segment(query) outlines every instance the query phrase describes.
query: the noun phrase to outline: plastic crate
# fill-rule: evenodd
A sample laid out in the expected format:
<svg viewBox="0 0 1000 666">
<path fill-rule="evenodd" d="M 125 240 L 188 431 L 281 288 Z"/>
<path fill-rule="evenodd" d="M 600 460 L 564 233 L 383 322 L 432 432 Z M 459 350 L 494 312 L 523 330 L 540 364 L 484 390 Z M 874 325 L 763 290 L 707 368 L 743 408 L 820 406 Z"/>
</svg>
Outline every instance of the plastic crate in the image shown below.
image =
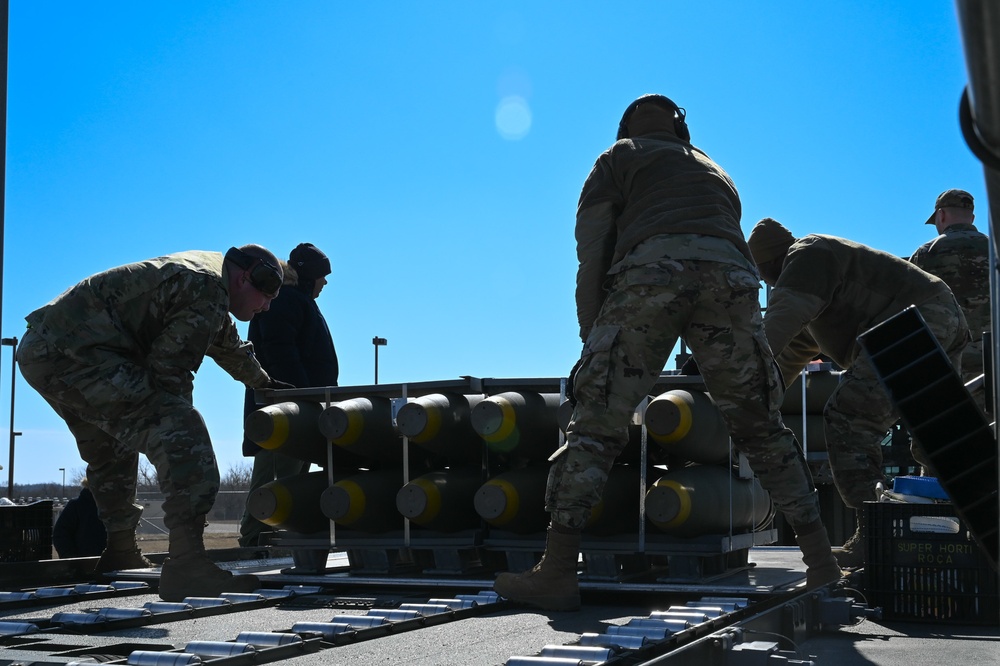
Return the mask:
<svg viewBox="0 0 1000 666">
<path fill-rule="evenodd" d="M 997 574 L 990 565 L 988 557 L 974 541 L 966 526 L 958 521 L 956 533 L 921 531 L 920 517 L 956 517 L 955 509 L 950 503 L 930 504 L 885 503 L 866 502 L 865 507 L 867 519 L 867 560 L 865 568 L 866 594 L 869 606 L 882 608 L 884 618 L 897 620 L 994 625 L 1000 620 L 1000 597 Z"/>
<path fill-rule="evenodd" d="M 0 562 L 16 562 L 44 560 L 51 559 L 52 549 L 53 503 L 50 499 L 25 505 L 0 506 Z"/>
</svg>

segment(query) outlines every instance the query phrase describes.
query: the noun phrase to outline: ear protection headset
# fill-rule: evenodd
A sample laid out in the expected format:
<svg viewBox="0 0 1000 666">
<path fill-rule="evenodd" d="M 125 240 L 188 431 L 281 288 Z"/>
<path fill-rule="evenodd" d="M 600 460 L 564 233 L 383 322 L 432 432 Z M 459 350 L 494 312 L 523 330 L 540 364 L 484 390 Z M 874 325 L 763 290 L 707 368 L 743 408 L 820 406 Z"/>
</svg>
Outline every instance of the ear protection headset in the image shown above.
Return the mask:
<svg viewBox="0 0 1000 666">
<path fill-rule="evenodd" d="M 253 287 L 272 298 L 276 296 L 282 285 L 282 271 L 264 259 L 252 256 L 235 247 L 230 247 L 225 256 L 225 260 L 230 261 L 240 268 L 249 271 L 249 280 Z"/>
<path fill-rule="evenodd" d="M 616 139 L 620 140 L 629 137 L 628 122 L 631 116 L 641 104 L 652 104 L 672 114 L 675 134 L 684 141 L 690 141 L 690 133 L 685 120 L 687 112 L 665 96 L 656 94 L 648 94 L 637 99 L 628 106 L 623 115 L 620 122 Z"/>
</svg>

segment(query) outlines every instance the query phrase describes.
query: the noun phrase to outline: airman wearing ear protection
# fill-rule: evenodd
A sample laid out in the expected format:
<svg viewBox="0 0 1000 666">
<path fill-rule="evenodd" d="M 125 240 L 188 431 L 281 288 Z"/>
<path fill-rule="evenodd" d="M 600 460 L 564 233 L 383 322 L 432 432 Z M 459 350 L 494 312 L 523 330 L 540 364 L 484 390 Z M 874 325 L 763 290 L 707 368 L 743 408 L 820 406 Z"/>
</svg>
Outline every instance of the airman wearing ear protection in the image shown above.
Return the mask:
<svg viewBox="0 0 1000 666">
<path fill-rule="evenodd" d="M 173 254 L 113 268 L 87 278 L 26 317 L 29 326 L 17 350 L 17 361 L 25 380 L 43 396 L 66 423 L 75 438 L 99 512 L 108 533 L 108 543 L 97 565 L 98 573 L 151 566 L 138 549 L 135 530 L 142 510 L 135 502 L 138 455 L 145 454 L 156 469 L 164 499 L 164 523 L 169 531 L 169 557 L 163 565 L 158 594 L 167 601 L 179 601 L 187 596 L 215 596 L 224 591 L 251 591 L 260 586 L 255 576 L 235 576 L 212 563 L 205 554 L 203 538 L 206 517 L 219 490 L 219 473 L 206 424 L 192 403 L 193 378 L 207 355 L 235 379 L 249 387 L 289 387 L 270 378 L 254 357 L 251 345 L 241 340 L 230 314 L 245 322 L 266 309 L 282 285 L 282 272 L 274 255 L 259 245 L 245 245 L 225 253 L 194 251 Z"/>
<path fill-rule="evenodd" d="M 582 530 L 593 507 L 600 501 L 612 465 L 628 441 L 627 428 L 636 409 L 656 383 L 678 337 L 683 337 L 697 358 L 704 381 L 723 414 L 735 446 L 745 454 L 778 509 L 783 512 L 794 529 L 807 566 L 807 585 L 818 586 L 841 577 L 820 513 L 816 490 L 794 435 L 784 426 L 779 411 L 783 388 L 763 332 L 759 302 L 759 278 L 740 226 L 741 206 L 737 191 L 727 172 L 691 143 L 684 110 L 663 95 L 646 95 L 629 104 L 619 124 L 617 142 L 599 157 L 583 187 L 577 211 L 576 234 L 578 261 L 576 300 L 583 352 L 572 382 L 576 402 L 565 445 L 554 461 L 547 481 L 546 508 L 551 518 L 542 562 L 525 574 L 500 573 L 494 590 L 510 600 L 551 610 L 571 610 L 580 607 L 577 567 Z"/>
</svg>

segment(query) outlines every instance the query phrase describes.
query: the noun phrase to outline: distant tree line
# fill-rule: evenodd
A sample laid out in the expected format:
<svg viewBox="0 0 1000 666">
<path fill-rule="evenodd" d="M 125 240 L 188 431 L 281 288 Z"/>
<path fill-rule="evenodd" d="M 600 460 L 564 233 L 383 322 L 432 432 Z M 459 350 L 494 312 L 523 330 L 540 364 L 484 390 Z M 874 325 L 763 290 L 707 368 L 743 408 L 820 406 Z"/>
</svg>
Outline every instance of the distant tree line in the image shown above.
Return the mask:
<svg viewBox="0 0 1000 666">
<path fill-rule="evenodd" d="M 221 476 L 220 491 L 214 508 L 210 515 L 210 519 L 219 520 L 238 520 L 242 515 L 250 482 L 252 467 L 250 460 L 234 464 Z M 85 468 L 67 470 L 65 491 L 61 481 L 24 484 L 15 483 L 12 497 L 15 502 L 44 499 L 72 499 L 78 495 L 85 472 Z M 141 457 L 138 471 L 137 486 L 137 494 L 142 503 L 162 502 L 155 469 L 145 457 Z M 0 496 L 9 497 L 7 483 L 0 485 Z"/>
</svg>

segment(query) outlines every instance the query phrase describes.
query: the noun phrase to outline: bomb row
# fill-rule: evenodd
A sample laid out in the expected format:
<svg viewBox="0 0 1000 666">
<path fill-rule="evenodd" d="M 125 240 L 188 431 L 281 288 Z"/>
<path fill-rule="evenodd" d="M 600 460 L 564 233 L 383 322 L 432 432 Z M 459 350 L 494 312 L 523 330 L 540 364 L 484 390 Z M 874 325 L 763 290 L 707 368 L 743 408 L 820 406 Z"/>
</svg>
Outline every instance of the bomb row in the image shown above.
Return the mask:
<svg viewBox="0 0 1000 666">
<path fill-rule="evenodd" d="M 340 529 L 375 535 L 402 529 L 404 517 L 416 528 L 446 534 L 481 528 L 484 522 L 492 529 L 513 534 L 530 534 L 543 531 L 549 521 L 543 505 L 549 466 L 537 463 L 484 478 L 480 469 L 463 467 L 433 471 L 404 483 L 399 469 L 363 470 L 321 470 L 279 479 L 254 490 L 248 498 L 247 508 L 255 518 L 273 527 L 303 533 L 327 532 L 331 520 Z M 615 465 L 611 470 L 602 501 L 595 507 L 584 533 L 599 536 L 635 533 L 638 528 L 640 496 L 644 501 L 646 519 L 657 531 L 673 537 L 688 538 L 711 534 L 740 533 L 761 528 L 772 516 L 771 500 L 756 479 L 737 479 L 726 466 L 693 465 L 664 472 L 646 489 L 636 466 Z"/>
<path fill-rule="evenodd" d="M 245 436 L 263 448 L 327 467 L 332 445 L 334 467 L 358 467 L 399 465 L 404 455 L 400 440 L 403 436 L 429 458 L 461 465 L 482 460 L 484 452 L 530 461 L 544 461 L 558 446 L 560 430 L 565 432 L 572 417 L 572 405 L 555 393 L 512 391 L 489 396 L 439 393 L 408 399 L 393 416 L 393 401 L 380 396 L 358 397 L 327 404 L 309 400 L 278 401 L 252 412 L 245 421 Z M 707 394 L 696 390 L 672 389 L 650 399 L 643 415 L 651 453 L 663 463 L 727 464 L 731 456 L 728 432 L 717 408 Z M 640 425 L 630 427 L 630 444 L 619 460 L 634 463 L 639 460 Z"/>
</svg>

